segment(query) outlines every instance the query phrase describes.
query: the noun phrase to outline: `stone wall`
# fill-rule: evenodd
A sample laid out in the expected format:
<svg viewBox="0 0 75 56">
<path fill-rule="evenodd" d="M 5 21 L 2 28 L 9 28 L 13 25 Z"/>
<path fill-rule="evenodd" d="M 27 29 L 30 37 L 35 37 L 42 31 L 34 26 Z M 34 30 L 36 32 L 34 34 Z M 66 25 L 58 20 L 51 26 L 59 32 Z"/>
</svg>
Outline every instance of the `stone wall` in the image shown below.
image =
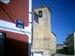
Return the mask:
<svg viewBox="0 0 75 56">
<path fill-rule="evenodd" d="M 56 52 L 56 40 L 55 36 L 51 33 L 51 15 L 49 9 L 46 7 L 42 8 L 34 9 L 34 11 L 38 16 L 38 12 L 41 11 L 42 11 L 42 17 L 38 17 L 38 23 L 34 21 L 33 22 L 33 37 L 32 50 L 39 50 L 43 50 L 43 56 L 49 56 Z M 34 17 L 34 19 L 35 19 L 35 18 Z M 33 52 L 34 52 L 35 51 L 33 51 Z"/>
</svg>

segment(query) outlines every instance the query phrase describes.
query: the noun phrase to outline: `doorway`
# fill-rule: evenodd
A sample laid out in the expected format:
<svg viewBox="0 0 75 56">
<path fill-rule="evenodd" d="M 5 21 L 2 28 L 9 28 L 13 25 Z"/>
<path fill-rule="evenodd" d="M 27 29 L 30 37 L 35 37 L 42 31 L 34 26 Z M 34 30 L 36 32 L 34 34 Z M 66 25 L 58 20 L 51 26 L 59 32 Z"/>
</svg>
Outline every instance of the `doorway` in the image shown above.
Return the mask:
<svg viewBox="0 0 75 56">
<path fill-rule="evenodd" d="M 32 56 L 43 56 L 43 51 L 33 51 L 32 54 Z"/>
</svg>

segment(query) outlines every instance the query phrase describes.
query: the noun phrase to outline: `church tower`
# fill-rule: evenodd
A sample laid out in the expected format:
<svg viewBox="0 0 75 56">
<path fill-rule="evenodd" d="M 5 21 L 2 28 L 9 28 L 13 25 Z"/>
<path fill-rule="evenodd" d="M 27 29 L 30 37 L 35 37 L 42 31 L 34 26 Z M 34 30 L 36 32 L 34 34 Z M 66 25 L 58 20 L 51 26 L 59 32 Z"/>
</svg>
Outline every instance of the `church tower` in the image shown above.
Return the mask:
<svg viewBox="0 0 75 56">
<path fill-rule="evenodd" d="M 55 54 L 56 45 L 56 41 L 55 36 L 52 35 L 51 30 L 51 13 L 48 7 L 44 7 L 42 8 L 38 8 L 33 10 L 34 14 L 33 27 L 33 40 L 31 50 L 32 48 L 31 52 L 32 50 L 32 55 L 35 56 L 49 56 L 54 53 L 51 52 L 54 52 L 50 49 L 54 48 L 53 49 Z M 52 42 L 52 46 L 51 44 Z"/>
</svg>

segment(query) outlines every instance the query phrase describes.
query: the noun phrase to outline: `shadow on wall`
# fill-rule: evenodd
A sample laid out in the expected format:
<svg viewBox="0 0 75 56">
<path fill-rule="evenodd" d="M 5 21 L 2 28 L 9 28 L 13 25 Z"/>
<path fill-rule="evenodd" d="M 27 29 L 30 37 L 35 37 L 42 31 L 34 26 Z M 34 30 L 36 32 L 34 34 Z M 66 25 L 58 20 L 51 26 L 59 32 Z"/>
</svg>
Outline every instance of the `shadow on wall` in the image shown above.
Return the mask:
<svg viewBox="0 0 75 56">
<path fill-rule="evenodd" d="M 69 49 L 66 47 L 62 47 L 64 48 L 62 49 L 57 50 L 57 53 L 62 54 L 70 55 L 74 55 L 74 50 L 72 48 L 70 52 Z"/>
<path fill-rule="evenodd" d="M 5 40 L 5 47 L 4 45 L 5 51 L 4 56 L 28 56 L 28 43 L 23 42 L 12 39 L 8 38 L 6 39 Z"/>
</svg>

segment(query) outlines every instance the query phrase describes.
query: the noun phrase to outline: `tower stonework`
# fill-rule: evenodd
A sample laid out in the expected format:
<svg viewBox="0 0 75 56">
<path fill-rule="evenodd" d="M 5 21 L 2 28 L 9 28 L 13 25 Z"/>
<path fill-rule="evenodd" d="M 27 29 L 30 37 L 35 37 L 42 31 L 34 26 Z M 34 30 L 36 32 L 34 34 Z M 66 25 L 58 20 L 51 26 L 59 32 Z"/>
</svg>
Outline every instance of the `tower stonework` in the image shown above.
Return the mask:
<svg viewBox="0 0 75 56">
<path fill-rule="evenodd" d="M 54 35 L 52 34 L 51 29 L 51 14 L 48 8 L 46 7 L 42 7 L 44 8 L 38 8 L 33 10 L 33 12 L 38 16 L 36 17 L 38 18 L 34 18 L 33 25 L 33 40 L 31 49 L 32 55 L 33 56 L 38 56 L 36 55 L 45 56 L 49 56 L 53 55 L 56 51 L 56 39 Z M 36 21 L 34 20 L 36 19 Z"/>
</svg>

